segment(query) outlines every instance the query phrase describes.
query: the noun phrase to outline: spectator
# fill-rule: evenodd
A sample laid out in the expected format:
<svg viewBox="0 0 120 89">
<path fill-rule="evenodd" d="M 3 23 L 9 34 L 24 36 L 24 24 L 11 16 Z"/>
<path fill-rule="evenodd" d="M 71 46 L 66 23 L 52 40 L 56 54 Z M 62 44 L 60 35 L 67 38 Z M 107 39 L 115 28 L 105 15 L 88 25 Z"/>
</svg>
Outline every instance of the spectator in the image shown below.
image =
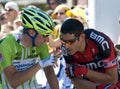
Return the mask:
<svg viewBox="0 0 120 89">
<path fill-rule="evenodd" d="M 55 29 L 52 35 L 49 36 L 49 46 L 53 48 L 55 48 L 60 47 L 61 43 L 59 39 L 60 29 L 61 25 L 67 17 L 65 13 L 66 13 L 67 10 L 69 10 L 68 6 L 65 4 L 61 4 L 57 6 L 54 11 L 52 15 L 51 15 L 55 24 L 56 24 L 54 29 Z M 56 23 L 57 20 L 57 25 Z M 55 37 L 56 36 L 58 37 Z"/>
<path fill-rule="evenodd" d="M 57 6 L 54 11 L 52 15 L 53 20 L 54 19 L 57 19 L 61 21 L 63 23 L 67 17 L 66 15 L 66 11 L 70 10 L 69 9 L 69 7 L 65 4 L 61 4 Z"/>
<path fill-rule="evenodd" d="M 87 16 L 83 8 L 79 7 L 75 6 L 77 7 L 75 7 L 72 9 L 66 12 L 66 15 L 69 17 L 77 19 L 81 22 L 82 22 L 86 30 L 86 28 L 88 28 Z"/>
<path fill-rule="evenodd" d="M 47 0 L 47 3 L 49 7 L 49 9 L 54 10 L 60 3 L 60 1 L 58 0 Z"/>
<path fill-rule="evenodd" d="M 6 11 L 4 10 L 2 10 L 0 16 L 0 25 L 2 25 L 8 23 L 8 19 L 6 13 Z"/>
<path fill-rule="evenodd" d="M 5 5 L 5 9 L 6 9 L 9 22 L 8 24 L 9 24 L 13 26 L 14 22 L 14 21 L 17 17 L 19 14 L 19 5 L 18 7 L 17 3 L 13 2 L 7 2 Z"/>
<path fill-rule="evenodd" d="M 19 16 L 14 20 L 14 25 L 13 23 L 14 30 L 15 30 L 22 26 L 22 22 L 21 15 L 17 15 Z"/>
<path fill-rule="evenodd" d="M 14 28 L 12 26 L 7 24 L 2 24 L 4 25 L 1 25 L 0 38 L 1 39 L 5 38 L 10 32 L 14 30 Z"/>
</svg>

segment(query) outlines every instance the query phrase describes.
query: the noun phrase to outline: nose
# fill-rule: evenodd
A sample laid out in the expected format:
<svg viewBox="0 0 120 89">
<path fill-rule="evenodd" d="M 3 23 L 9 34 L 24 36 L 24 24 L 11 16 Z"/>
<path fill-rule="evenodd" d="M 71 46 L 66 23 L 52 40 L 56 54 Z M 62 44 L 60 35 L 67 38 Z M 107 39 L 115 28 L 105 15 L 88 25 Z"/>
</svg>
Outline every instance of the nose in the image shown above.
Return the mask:
<svg viewBox="0 0 120 89">
<path fill-rule="evenodd" d="M 60 17 L 61 16 L 59 12 L 57 15 L 57 17 Z"/>
</svg>

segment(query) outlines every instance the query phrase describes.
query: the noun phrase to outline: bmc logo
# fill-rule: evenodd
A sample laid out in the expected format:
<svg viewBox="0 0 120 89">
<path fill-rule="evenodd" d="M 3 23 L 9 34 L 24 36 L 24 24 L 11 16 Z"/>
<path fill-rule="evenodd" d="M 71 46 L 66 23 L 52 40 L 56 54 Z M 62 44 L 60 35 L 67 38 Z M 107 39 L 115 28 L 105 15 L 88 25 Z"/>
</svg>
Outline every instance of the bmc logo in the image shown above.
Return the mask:
<svg viewBox="0 0 120 89">
<path fill-rule="evenodd" d="M 94 69 L 92 70 L 99 68 L 103 68 L 104 64 L 103 66 L 103 61 L 101 60 L 96 63 L 94 62 L 88 63 L 86 65 L 86 67 L 90 69 Z"/>
<path fill-rule="evenodd" d="M 93 32 L 91 32 L 90 37 L 91 38 L 98 42 L 101 46 L 104 51 L 106 47 L 108 50 L 109 48 L 109 44 L 108 43 L 103 36 L 97 34 Z"/>
</svg>

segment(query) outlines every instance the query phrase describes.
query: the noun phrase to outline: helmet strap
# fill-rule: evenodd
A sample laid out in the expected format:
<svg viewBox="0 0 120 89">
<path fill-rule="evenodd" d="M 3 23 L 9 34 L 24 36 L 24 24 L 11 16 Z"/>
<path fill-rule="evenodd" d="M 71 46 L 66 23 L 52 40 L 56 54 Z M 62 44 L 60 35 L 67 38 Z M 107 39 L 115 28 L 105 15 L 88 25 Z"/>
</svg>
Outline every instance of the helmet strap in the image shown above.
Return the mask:
<svg viewBox="0 0 120 89">
<path fill-rule="evenodd" d="M 35 38 L 36 38 L 38 34 L 35 30 L 35 34 L 36 35 L 32 36 L 28 33 L 27 34 L 32 40 L 32 46 L 35 46 Z"/>
<path fill-rule="evenodd" d="M 30 35 L 29 32 L 25 31 L 28 29 L 26 28 L 23 29 L 23 30 L 25 34 L 27 34 L 32 40 L 32 46 L 35 46 L 35 38 L 36 38 L 38 34 L 39 33 L 34 30 L 35 31 L 35 35 L 33 36 Z"/>
</svg>

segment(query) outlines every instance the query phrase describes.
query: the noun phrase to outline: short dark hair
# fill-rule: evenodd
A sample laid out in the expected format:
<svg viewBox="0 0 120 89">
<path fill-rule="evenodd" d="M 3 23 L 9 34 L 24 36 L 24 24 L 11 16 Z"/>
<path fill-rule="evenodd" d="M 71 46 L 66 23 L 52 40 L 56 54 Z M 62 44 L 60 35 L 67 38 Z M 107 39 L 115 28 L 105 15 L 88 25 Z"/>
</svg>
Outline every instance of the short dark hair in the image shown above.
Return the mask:
<svg viewBox="0 0 120 89">
<path fill-rule="evenodd" d="M 75 36 L 79 36 L 80 34 L 84 32 L 84 27 L 82 23 L 78 20 L 70 18 L 71 19 L 68 19 L 62 24 L 61 29 L 61 33 L 66 34 L 74 34 Z"/>
</svg>

